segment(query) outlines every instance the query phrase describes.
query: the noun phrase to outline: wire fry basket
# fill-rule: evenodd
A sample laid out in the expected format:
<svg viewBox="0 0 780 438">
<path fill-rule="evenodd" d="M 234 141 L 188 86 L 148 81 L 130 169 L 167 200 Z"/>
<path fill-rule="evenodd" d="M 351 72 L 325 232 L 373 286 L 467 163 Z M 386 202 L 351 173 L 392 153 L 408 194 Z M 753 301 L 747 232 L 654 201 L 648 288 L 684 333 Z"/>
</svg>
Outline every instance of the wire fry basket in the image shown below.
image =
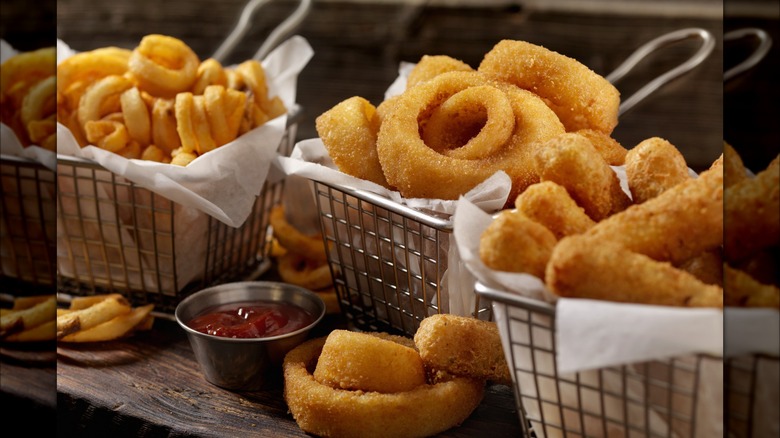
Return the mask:
<svg viewBox="0 0 780 438">
<path fill-rule="evenodd" d="M 60 155 L 58 159 L 57 184 L 57 270 L 58 292 L 72 295 L 87 295 L 116 292 L 121 293 L 139 304 L 153 303 L 159 312 L 172 314 L 180 300 L 196 290 L 226 281 L 253 278 L 263 273 L 269 267 L 270 236 L 268 232 L 270 209 L 281 200 L 284 180 L 267 179 L 248 217 L 241 227 L 233 228 L 209 216 L 194 211 L 118 176 L 92 161 Z M 278 150 L 279 154 L 289 154 L 294 144 L 300 110 L 289 116 L 287 127 Z"/>
<path fill-rule="evenodd" d="M 0 203 L 1 209 L 0 236 L 0 277 L 3 283 L 3 289 L 11 288 L 30 293 L 51 293 L 56 282 L 56 220 L 55 216 L 56 190 L 55 173 L 38 162 L 13 156 L 1 155 L 0 160 Z"/>
<path fill-rule="evenodd" d="M 565 374 L 558 373 L 556 363 L 555 309 L 552 305 L 495 289 L 478 282 L 475 289 L 477 294 L 493 303 L 493 310 L 512 377 L 519 421 L 527 437 L 600 437 L 609 436 L 632 437 L 684 437 L 707 436 L 707 425 L 696 420 L 702 417 L 701 395 L 707 390 L 704 375 L 716 375 L 722 359 L 702 354 L 677 357 Z"/>
<path fill-rule="evenodd" d="M 328 259 L 342 314 L 359 329 L 370 331 L 387 331 L 413 336 L 421 320 L 430 315 L 450 312 L 446 275 L 448 268 L 448 251 L 453 230 L 451 220 L 439 218 L 405 206 L 373 193 L 313 180 L 323 238 L 329 248 Z M 492 319 L 489 303 L 477 301 L 470 316 L 486 320 Z"/>
<path fill-rule="evenodd" d="M 724 372 L 725 418 L 725 429 L 729 437 L 742 438 L 752 437 L 762 433 L 757 430 L 767 430 L 767 425 L 758 425 L 767 421 L 777 421 L 778 392 L 775 386 L 773 398 L 770 394 L 769 399 L 759 397 L 758 394 L 768 382 L 777 382 L 780 368 L 780 357 L 763 354 L 747 354 L 726 359 Z M 775 385 L 769 383 L 769 388 Z"/>
</svg>

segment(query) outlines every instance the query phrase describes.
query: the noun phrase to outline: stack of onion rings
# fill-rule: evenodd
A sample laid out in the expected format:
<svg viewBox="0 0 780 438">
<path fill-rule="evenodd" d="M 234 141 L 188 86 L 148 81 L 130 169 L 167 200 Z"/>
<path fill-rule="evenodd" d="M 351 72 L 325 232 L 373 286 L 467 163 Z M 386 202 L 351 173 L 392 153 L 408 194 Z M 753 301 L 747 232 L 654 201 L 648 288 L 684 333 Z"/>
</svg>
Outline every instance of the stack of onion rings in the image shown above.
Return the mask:
<svg viewBox="0 0 780 438">
<path fill-rule="evenodd" d="M 301 344 L 286 355 L 283 366 L 284 378 L 284 397 L 295 420 L 304 431 L 323 437 L 423 437 L 437 434 L 459 424 L 469 416 L 481 401 L 484 393 L 484 381 L 465 377 L 446 377 L 417 386 L 411 390 L 389 393 L 340 389 L 318 381 L 312 373 L 317 366 L 326 338 L 319 338 Z M 375 357 L 378 364 L 385 358 Z"/>
</svg>

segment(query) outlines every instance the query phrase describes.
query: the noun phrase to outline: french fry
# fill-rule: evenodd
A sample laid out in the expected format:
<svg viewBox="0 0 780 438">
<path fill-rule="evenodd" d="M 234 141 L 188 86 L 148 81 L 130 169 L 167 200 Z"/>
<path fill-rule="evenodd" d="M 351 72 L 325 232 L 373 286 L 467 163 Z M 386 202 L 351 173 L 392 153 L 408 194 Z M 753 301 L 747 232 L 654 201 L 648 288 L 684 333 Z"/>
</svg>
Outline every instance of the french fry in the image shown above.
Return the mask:
<svg viewBox="0 0 780 438">
<path fill-rule="evenodd" d="M 96 342 L 112 340 L 119 338 L 127 334 L 131 331 L 148 316 L 153 308 L 153 304 L 143 306 L 134 308 L 127 313 L 115 317 L 107 321 L 94 326 L 90 328 L 73 332 L 60 338 L 60 341 L 67 342 Z M 95 306 L 101 305 L 97 303 Z"/>
<path fill-rule="evenodd" d="M 57 339 L 61 339 L 70 334 L 75 332 L 84 331 L 117 317 L 131 312 L 131 307 L 128 301 L 123 297 L 111 296 L 89 307 L 71 312 L 57 317 Z"/>
<path fill-rule="evenodd" d="M 44 323 L 55 319 L 56 313 L 56 296 L 52 295 L 46 299 L 30 307 L 19 310 L 13 310 L 0 317 L 0 338 L 3 338 L 16 332 L 20 332 L 40 325 Z"/>
<path fill-rule="evenodd" d="M 85 309 L 107 299 L 112 297 L 121 298 L 121 294 L 115 293 L 113 294 L 104 294 L 88 296 L 73 297 L 70 303 L 69 310 L 78 310 Z"/>
<path fill-rule="evenodd" d="M 6 337 L 3 341 L 12 342 L 34 342 L 54 340 L 56 331 L 56 320 L 52 319 L 52 320 L 44 323 L 37 326 L 20 332 L 14 333 Z"/>
<path fill-rule="evenodd" d="M 21 310 L 29 308 L 44 301 L 51 298 L 53 295 L 38 295 L 34 296 L 24 297 L 19 297 L 15 298 L 12 310 Z"/>
</svg>

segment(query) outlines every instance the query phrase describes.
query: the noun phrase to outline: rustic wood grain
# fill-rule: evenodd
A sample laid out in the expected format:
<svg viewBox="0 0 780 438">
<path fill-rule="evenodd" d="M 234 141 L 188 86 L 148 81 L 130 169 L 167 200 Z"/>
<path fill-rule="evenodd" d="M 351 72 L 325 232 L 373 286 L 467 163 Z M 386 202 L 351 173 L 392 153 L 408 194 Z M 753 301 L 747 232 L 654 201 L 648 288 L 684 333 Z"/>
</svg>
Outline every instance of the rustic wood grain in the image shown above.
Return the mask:
<svg viewBox="0 0 780 438">
<path fill-rule="evenodd" d="M 271 370 L 266 388 L 260 391 L 243 393 L 225 390 L 208 383 L 202 376 L 184 332 L 174 322 L 158 319 L 153 330 L 122 341 L 89 345 L 59 345 L 57 352 L 58 431 L 66 435 L 91 436 L 190 436 L 210 437 L 247 436 L 303 437 L 307 435 L 301 431 L 288 411 L 282 395 L 283 383 L 280 369 Z M 500 436 L 519 436 L 520 429 L 511 388 L 504 386 L 490 386 L 483 402 L 464 424 L 439 435 L 443 437 L 477 437 L 489 430 Z M 334 321 L 330 321 L 311 336 L 321 336 Z"/>
</svg>

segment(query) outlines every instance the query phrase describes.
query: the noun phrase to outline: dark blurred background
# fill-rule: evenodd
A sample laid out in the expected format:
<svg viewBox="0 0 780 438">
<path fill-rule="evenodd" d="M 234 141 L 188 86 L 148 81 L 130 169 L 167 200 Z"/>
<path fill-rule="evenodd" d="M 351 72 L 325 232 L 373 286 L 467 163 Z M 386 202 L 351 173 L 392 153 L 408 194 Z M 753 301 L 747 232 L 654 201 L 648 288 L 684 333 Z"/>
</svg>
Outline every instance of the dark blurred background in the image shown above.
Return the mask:
<svg viewBox="0 0 780 438">
<path fill-rule="evenodd" d="M 664 33 L 687 27 L 702 27 L 717 35 L 717 45 L 711 56 L 693 72 L 669 84 L 623 116 L 613 136 L 628 148 L 651 136 L 665 137 L 682 150 L 691 167 L 697 170 L 707 167 L 722 151 L 722 56 L 722 2 L 710 0 L 662 1 L 610 0 L 586 2 L 564 0 L 548 1 L 386 1 L 327 1 L 314 1 L 310 13 L 297 32 L 312 44 L 315 54 L 299 80 L 298 99 L 306 114 L 298 132 L 299 139 L 315 137 L 314 118 L 345 98 L 360 94 L 375 104 L 381 103 L 385 90 L 396 77 L 399 61 L 417 62 L 423 54 L 444 54 L 460 59 L 476 67 L 486 52 L 501 39 L 520 39 L 545 46 L 578 60 L 604 76 L 612 71 L 637 47 Z M 185 1 L 125 0 L 96 2 L 89 0 L 58 0 L 57 35 L 77 51 L 110 45 L 132 48 L 148 33 L 165 33 L 185 40 L 202 58 L 211 55 L 235 25 L 246 0 L 189 0 Z M 617 86 L 626 97 L 643 84 L 689 57 L 700 44 L 694 40 L 667 47 L 643 62 Z M 255 15 L 252 28 L 229 60 L 236 62 L 251 57 L 274 26 L 295 8 L 297 0 L 272 0 Z"/>
</svg>

